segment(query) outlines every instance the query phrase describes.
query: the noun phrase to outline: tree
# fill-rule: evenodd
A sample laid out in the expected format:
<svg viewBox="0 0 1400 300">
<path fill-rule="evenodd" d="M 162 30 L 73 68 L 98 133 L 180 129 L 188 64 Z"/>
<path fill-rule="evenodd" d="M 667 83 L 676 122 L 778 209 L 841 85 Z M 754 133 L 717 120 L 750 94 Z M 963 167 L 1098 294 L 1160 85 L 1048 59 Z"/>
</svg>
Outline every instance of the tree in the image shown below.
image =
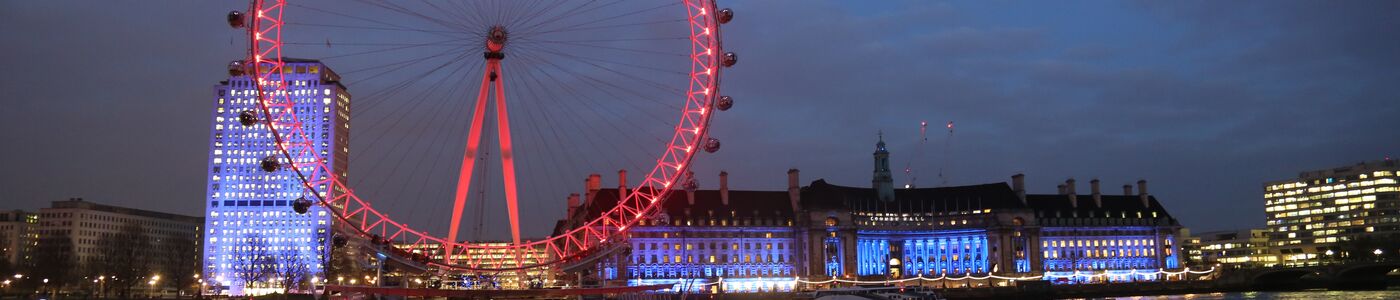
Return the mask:
<svg viewBox="0 0 1400 300">
<path fill-rule="evenodd" d="M 14 266 L 11 262 L 9 256 L 12 252 L 17 255 L 19 255 L 18 249 L 12 249 L 5 247 L 0 247 L 0 275 L 10 274 L 14 274 L 16 270 Z M 0 241 L 9 241 L 8 235 L 3 232 L 0 232 Z M 18 256 L 16 261 L 19 261 Z"/>
<path fill-rule="evenodd" d="M 294 250 L 283 250 L 276 255 L 276 259 L 274 273 L 276 283 L 280 285 L 284 294 L 289 294 L 294 291 L 301 291 L 308 290 L 307 282 L 309 282 L 311 275 L 307 263 L 302 257 L 300 251 Z"/>
<path fill-rule="evenodd" d="M 1400 234 L 1391 234 L 1387 235 L 1375 234 L 1360 235 L 1350 240 L 1335 244 L 1336 253 L 1342 260 L 1355 261 L 1370 261 L 1378 259 L 1387 259 L 1400 257 L 1400 246 Z M 1377 255 L 1372 252 L 1378 249 L 1381 250 L 1381 254 Z"/>
<path fill-rule="evenodd" d="M 247 288 L 252 287 L 259 282 L 265 280 L 275 273 L 275 260 L 268 250 L 269 246 L 266 238 L 258 234 L 250 234 L 244 236 L 241 245 L 235 246 L 234 255 L 235 264 L 233 267 L 235 277 L 242 282 L 242 287 Z"/>
<path fill-rule="evenodd" d="M 119 232 L 108 234 L 99 240 L 101 247 L 100 259 L 92 266 L 100 272 L 100 276 L 107 276 L 114 279 L 105 284 L 105 288 L 110 289 L 116 288 L 120 298 L 129 298 L 133 289 L 147 281 L 152 272 L 151 267 L 152 259 L 150 253 L 152 245 L 143 225 L 135 222 L 128 222 L 123 224 Z"/>
<path fill-rule="evenodd" d="M 23 281 L 36 290 L 42 290 L 49 292 L 58 290 L 70 282 L 77 273 L 72 270 L 78 266 L 74 255 L 72 239 L 65 233 L 54 233 L 39 240 L 37 245 L 33 264 L 28 266 L 28 277 Z M 49 281 L 43 284 L 44 279 Z"/>
<path fill-rule="evenodd" d="M 162 272 L 168 275 L 168 280 L 163 280 L 162 283 L 167 283 L 177 289 L 177 300 L 194 284 L 194 274 L 198 273 L 199 256 L 200 250 L 197 243 L 191 237 L 181 237 L 163 241 L 161 248 L 165 251 L 161 260 Z"/>
</svg>

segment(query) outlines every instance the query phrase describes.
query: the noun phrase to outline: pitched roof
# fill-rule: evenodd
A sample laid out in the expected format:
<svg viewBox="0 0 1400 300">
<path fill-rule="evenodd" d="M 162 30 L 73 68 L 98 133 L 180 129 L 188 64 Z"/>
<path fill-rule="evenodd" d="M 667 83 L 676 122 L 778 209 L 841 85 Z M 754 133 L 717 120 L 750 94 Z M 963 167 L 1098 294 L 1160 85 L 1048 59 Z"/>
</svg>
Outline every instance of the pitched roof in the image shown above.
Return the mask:
<svg viewBox="0 0 1400 300">
<path fill-rule="evenodd" d="M 1022 204 L 1007 184 L 997 183 L 961 186 L 926 188 L 895 189 L 895 201 L 886 202 L 878 200 L 876 191 L 872 188 L 866 188 L 832 185 L 819 178 L 803 190 L 802 199 L 803 205 L 810 208 L 844 209 L 867 207 L 885 207 L 929 211 L 963 210 L 970 209 L 997 209 L 1020 208 Z"/>
<path fill-rule="evenodd" d="M 769 217 L 789 217 L 794 214 L 786 191 L 753 191 L 729 190 L 729 201 L 727 205 L 723 203 L 718 190 L 699 190 L 695 191 L 694 205 L 690 205 L 687 199 L 687 192 L 680 190 L 676 190 L 669 194 L 662 207 L 662 211 L 673 217 L 685 216 L 688 210 L 691 215 L 704 215 L 712 211 L 717 214 L 724 212 L 733 212 L 742 216 L 751 216 L 756 212 L 758 216 Z M 586 219 L 592 219 L 613 208 L 619 200 L 618 189 L 614 188 L 598 189 L 598 191 L 586 206 L 587 212 Z"/>
<path fill-rule="evenodd" d="M 1152 196 L 1148 196 L 1148 206 L 1144 207 L 1139 196 L 1115 195 L 1101 195 L 1102 208 L 1096 205 L 1091 195 L 1076 195 L 1077 206 L 1071 204 L 1068 195 L 1050 194 L 1038 194 L 1034 195 L 1027 195 L 1028 204 L 1034 210 L 1047 212 L 1054 211 L 1071 212 L 1076 211 L 1086 213 L 1092 211 L 1127 212 L 1142 212 L 1146 213 L 1155 212 L 1170 217 L 1165 208 Z"/>
</svg>

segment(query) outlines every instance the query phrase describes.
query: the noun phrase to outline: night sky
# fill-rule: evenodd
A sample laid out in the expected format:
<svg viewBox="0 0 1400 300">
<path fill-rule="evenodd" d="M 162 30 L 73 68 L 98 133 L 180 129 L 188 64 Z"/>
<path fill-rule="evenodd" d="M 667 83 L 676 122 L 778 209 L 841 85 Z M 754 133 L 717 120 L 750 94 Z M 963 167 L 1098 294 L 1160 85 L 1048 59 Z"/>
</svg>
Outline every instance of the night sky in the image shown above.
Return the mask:
<svg viewBox="0 0 1400 300">
<path fill-rule="evenodd" d="M 1056 185 L 1073 176 L 1087 194 L 1089 179 L 1102 179 L 1107 193 L 1118 193 L 1117 186 L 1146 178 L 1152 191 L 1182 223 L 1197 232 L 1263 226 L 1262 182 L 1293 177 L 1302 172 L 1400 156 L 1400 21 L 1397 1 L 1130 1 L 1009 2 L 725 1 L 719 3 L 737 10 L 736 20 L 724 27 L 725 50 L 739 52 L 742 62 L 724 73 L 722 92 L 738 99 L 734 109 L 716 115 L 711 135 L 725 142 L 719 153 L 699 155 L 694 163 L 702 188 L 714 188 L 716 172 L 728 170 L 732 186 L 741 189 L 782 190 L 787 168 L 800 168 L 804 183 L 821 178 L 840 185 L 868 186 L 875 133 L 883 130 L 896 169 L 912 166 L 920 187 L 1004 182 L 1014 173 L 1026 173 L 1030 193 L 1054 193 Z M 0 171 L 0 208 L 33 210 L 72 196 L 103 203 L 195 215 L 203 214 L 213 86 L 227 77 L 224 64 L 243 55 L 246 43 L 224 21 L 225 12 L 246 7 L 241 1 L 0 1 Z M 550 197 L 528 200 L 526 235 L 542 235 L 562 213 L 564 193 L 582 189 L 585 170 L 523 179 L 549 188 Z M 385 204 L 390 213 L 418 214 L 407 223 L 436 230 L 444 225 L 422 211 L 443 211 L 450 198 Z M 373 150 L 352 159 L 351 176 L 374 179 Z M 604 186 L 614 186 L 616 168 L 605 161 L 579 166 L 603 174 Z M 919 123 L 929 122 L 926 144 L 919 141 Z M 942 126 L 950 120 L 957 125 L 951 138 Z M 900 186 L 910 179 L 900 171 L 894 178 Z M 375 11 L 346 8 L 354 13 L 376 15 Z M 355 141 L 376 135 L 368 128 Z M 366 146 L 352 143 L 352 154 Z M 455 160 L 430 162 L 455 166 Z"/>
</svg>

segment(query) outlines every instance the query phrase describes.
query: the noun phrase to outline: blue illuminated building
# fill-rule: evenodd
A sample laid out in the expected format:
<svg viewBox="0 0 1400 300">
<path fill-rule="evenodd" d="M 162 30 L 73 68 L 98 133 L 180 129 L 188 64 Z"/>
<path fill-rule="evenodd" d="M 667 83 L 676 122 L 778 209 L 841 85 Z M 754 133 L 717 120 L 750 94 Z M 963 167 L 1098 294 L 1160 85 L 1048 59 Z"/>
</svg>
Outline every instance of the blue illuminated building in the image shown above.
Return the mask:
<svg viewBox="0 0 1400 300">
<path fill-rule="evenodd" d="M 631 228 L 625 247 L 589 265 L 564 269 L 588 285 L 637 285 L 671 283 L 694 292 L 758 292 L 790 290 L 796 277 L 813 282 L 834 278 L 853 280 L 884 280 L 922 276 L 927 278 L 995 275 L 1020 278 L 1044 278 L 1058 284 L 1166 280 L 1156 271 L 1180 269 L 1179 224 L 1146 189 L 1146 181 L 1139 181 L 1139 194 L 1126 185 L 1124 195 L 1101 194 L 1098 180 L 1091 181 L 1091 193 L 1079 196 L 1070 178 L 1056 194 L 1027 195 L 1023 175 L 1014 175 L 1011 182 L 929 188 L 893 188 L 888 152 L 882 140 L 876 146 L 871 187 L 836 186 L 820 179 L 799 187 L 798 170 L 788 171 L 788 191 L 728 191 L 727 174 L 720 173 L 719 190 L 676 191 L 666 203 L 661 215 Z M 598 175 L 592 175 L 582 204 L 571 196 L 569 216 L 558 224 L 560 230 L 586 221 L 611 208 L 618 200 L 618 189 L 601 189 Z"/>
<path fill-rule="evenodd" d="M 270 173 L 260 168 L 262 159 L 272 156 L 280 158 L 269 130 L 262 122 L 247 122 L 249 116 L 261 119 L 253 78 L 245 75 L 236 75 L 214 87 L 215 100 L 212 121 L 206 197 L 206 237 L 203 277 L 212 281 L 205 293 L 232 295 L 259 294 L 283 290 L 273 278 L 252 278 L 250 270 L 264 264 L 284 269 L 295 264 L 305 264 L 309 277 L 324 278 L 321 268 L 329 242 L 332 218 L 324 209 L 314 205 L 307 214 L 296 214 L 291 207 L 293 201 L 301 197 L 317 199 L 304 188 L 293 172 L 285 168 Z M 336 73 L 317 60 L 285 59 L 288 92 L 307 135 L 328 165 L 343 179 L 346 175 L 347 166 L 350 97 Z M 335 192 L 318 186 L 318 193 Z M 245 111 L 251 113 L 240 120 Z"/>
</svg>

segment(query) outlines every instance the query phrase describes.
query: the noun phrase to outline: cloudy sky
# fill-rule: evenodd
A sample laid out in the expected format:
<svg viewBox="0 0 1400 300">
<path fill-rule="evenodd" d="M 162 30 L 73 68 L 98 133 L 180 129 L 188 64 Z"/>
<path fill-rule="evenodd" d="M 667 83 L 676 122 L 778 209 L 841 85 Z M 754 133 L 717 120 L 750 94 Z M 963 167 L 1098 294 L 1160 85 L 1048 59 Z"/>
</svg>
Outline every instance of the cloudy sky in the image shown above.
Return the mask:
<svg viewBox="0 0 1400 300">
<path fill-rule="evenodd" d="M 734 109 L 716 116 L 712 135 L 725 141 L 723 150 L 695 160 L 702 187 L 713 188 L 713 174 L 727 169 L 733 185 L 746 189 L 783 189 L 786 169 L 801 168 L 804 182 L 821 178 L 842 185 L 867 186 L 876 132 L 883 131 L 898 170 L 911 165 L 920 187 L 1008 181 L 1010 174 L 1025 173 L 1032 193 L 1052 193 L 1066 178 L 1103 180 L 1110 188 L 1143 179 L 1180 221 L 1197 231 L 1263 226 L 1262 182 L 1296 176 L 1299 171 L 1339 166 L 1400 155 L 1400 135 L 1395 132 L 1400 103 L 1400 2 L 1388 1 L 1118 1 L 1022 2 L 720 1 L 738 12 L 736 20 L 724 27 L 725 48 L 741 54 L 741 64 L 725 72 L 723 92 L 739 99 Z M 225 78 L 224 65 L 245 51 L 238 34 L 225 24 L 224 13 L 247 6 L 237 1 L 0 1 L 0 142 L 0 207 L 32 210 L 69 196 L 118 205 L 198 215 L 203 209 L 213 86 Z M 536 184 L 581 187 L 581 174 L 531 178 Z M 530 202 L 544 206 L 530 217 L 558 218 L 562 197 Z M 450 200 L 415 201 L 402 211 L 441 210 Z M 374 170 L 366 153 L 352 159 L 352 169 Z M 607 186 L 617 165 L 586 165 L 605 175 Z M 544 233 L 551 221 L 527 227 L 527 235 Z M 928 142 L 920 143 L 919 123 L 929 122 Z M 957 125 L 952 137 L 940 127 L 950 120 Z"/>
</svg>

